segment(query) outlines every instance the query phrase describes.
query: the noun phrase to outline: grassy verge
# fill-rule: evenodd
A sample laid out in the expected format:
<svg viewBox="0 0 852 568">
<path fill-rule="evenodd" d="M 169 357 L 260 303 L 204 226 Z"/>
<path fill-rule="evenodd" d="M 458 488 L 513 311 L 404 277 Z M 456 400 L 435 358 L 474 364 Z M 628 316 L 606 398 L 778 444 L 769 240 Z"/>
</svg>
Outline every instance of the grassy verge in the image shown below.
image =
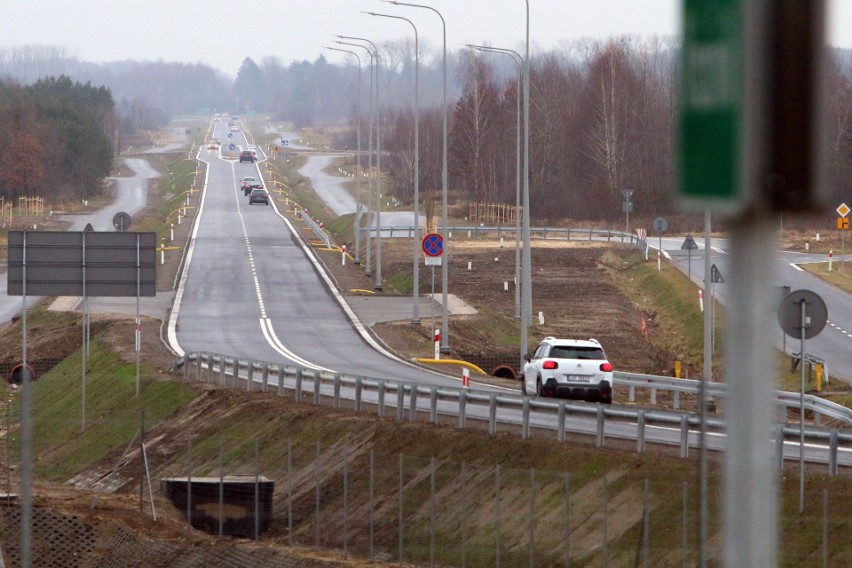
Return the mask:
<svg viewBox="0 0 852 568">
<path fill-rule="evenodd" d="M 834 285 L 848 293 L 852 293 L 852 263 L 848 263 L 832 262 L 832 271 L 828 271 L 828 263 L 810 263 L 798 265 L 804 270 Z"/>
</svg>

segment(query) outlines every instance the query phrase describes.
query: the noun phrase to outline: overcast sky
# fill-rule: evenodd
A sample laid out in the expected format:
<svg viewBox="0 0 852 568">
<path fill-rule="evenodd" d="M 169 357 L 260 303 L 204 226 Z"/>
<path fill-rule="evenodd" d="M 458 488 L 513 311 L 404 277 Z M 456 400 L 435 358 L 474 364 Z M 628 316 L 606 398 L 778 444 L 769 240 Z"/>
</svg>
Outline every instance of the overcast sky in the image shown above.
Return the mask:
<svg viewBox="0 0 852 568">
<path fill-rule="evenodd" d="M 55 0 L 7 0 L 0 11 L 0 48 L 38 44 L 64 47 L 80 59 L 97 62 L 131 59 L 206 63 L 234 76 L 244 58 L 249 56 L 259 63 L 266 56 L 278 56 L 285 65 L 294 60 L 314 60 L 323 51 L 330 60 L 339 61 L 346 55 L 323 50 L 335 34 L 365 37 L 375 42 L 413 36 L 411 26 L 404 21 L 365 15 L 360 11 L 373 11 L 409 17 L 417 27 L 422 41 L 428 41 L 434 49 L 441 48 L 441 20 L 429 10 L 396 6 L 376 0 L 79 0 L 68 3 Z M 551 50 L 561 41 L 582 38 L 606 38 L 612 35 L 675 35 L 680 30 L 680 0 L 530 0 L 530 33 L 533 46 Z M 481 43 L 518 49 L 522 47 L 525 31 L 525 0 L 413 0 L 439 10 L 447 22 L 448 49 L 457 50 L 461 43 Z M 852 0 L 834 0 L 829 35 L 833 44 L 852 48 Z"/>
</svg>

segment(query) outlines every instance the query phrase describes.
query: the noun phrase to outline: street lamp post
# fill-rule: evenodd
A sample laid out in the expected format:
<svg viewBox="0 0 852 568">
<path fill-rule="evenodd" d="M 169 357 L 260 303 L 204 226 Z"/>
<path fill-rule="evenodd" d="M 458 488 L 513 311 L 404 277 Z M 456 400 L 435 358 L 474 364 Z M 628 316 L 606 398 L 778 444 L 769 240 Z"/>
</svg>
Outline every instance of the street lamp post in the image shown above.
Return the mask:
<svg viewBox="0 0 852 568">
<path fill-rule="evenodd" d="M 523 237 L 524 245 L 522 266 L 523 274 L 522 282 L 521 345 L 521 352 L 525 354 L 528 350 L 528 328 L 531 324 L 532 312 L 531 270 L 530 231 L 529 193 L 529 108 L 530 104 L 529 93 L 529 69 L 530 65 L 529 50 L 529 0 L 526 0 L 526 33 L 524 67 L 524 165 L 523 218 Z"/>
<path fill-rule="evenodd" d="M 376 173 L 375 177 L 376 197 L 376 278 L 374 289 L 380 292 L 383 288 L 382 284 L 381 261 L 381 220 L 380 216 L 381 208 L 381 143 L 380 114 L 380 95 L 379 84 L 380 56 L 376 45 L 368 39 L 360 37 L 338 35 L 337 37 L 341 39 L 347 39 L 366 42 L 374 49 L 371 55 L 374 55 L 375 79 L 376 86 L 375 91 L 375 111 L 376 133 Z M 367 49 L 366 46 L 360 45 L 358 46 Z M 367 275 L 369 275 L 369 259 Z"/>
<path fill-rule="evenodd" d="M 520 128 L 520 98 L 522 78 L 523 58 L 514 50 L 481 45 L 465 44 L 469 47 L 481 51 L 508 55 L 514 59 L 518 67 L 518 79 L 516 91 L 516 210 L 515 218 L 516 222 L 516 258 L 515 281 L 515 320 L 521 320 L 521 303 L 520 299 L 521 283 L 521 261 L 520 257 L 521 223 L 520 211 L 521 189 L 520 175 L 521 167 L 520 163 L 521 157 Z M 520 355 L 523 359 L 524 351 Z"/>
<path fill-rule="evenodd" d="M 356 133 L 357 146 L 356 153 L 357 158 L 356 165 L 356 180 L 357 206 L 355 218 L 355 264 L 360 264 L 360 218 L 361 196 L 361 93 L 361 58 L 354 51 L 327 46 L 326 49 L 347 53 L 353 55 L 358 62 L 358 78 L 357 97 L 358 103 L 356 117 L 357 122 Z"/>
<path fill-rule="evenodd" d="M 427 9 L 437 14 L 441 20 L 443 35 L 443 95 L 442 104 L 443 140 L 442 163 L 442 229 L 446 244 L 448 236 L 448 125 L 447 94 L 447 60 L 446 37 L 446 23 L 441 13 L 436 9 L 430 6 L 393 0 L 381 0 L 396 5 Z M 442 324 L 440 353 L 449 353 L 448 306 L 448 258 L 442 258 Z M 444 256 L 446 257 L 446 248 Z"/>
<path fill-rule="evenodd" d="M 419 273 L 420 251 L 419 243 L 420 227 L 419 204 L 419 87 L 419 42 L 417 28 L 411 20 L 400 16 L 371 12 L 364 12 L 370 15 L 402 20 L 409 23 L 413 27 L 415 38 L 415 146 L 414 154 L 415 158 L 414 183 L 413 266 L 413 312 L 411 324 L 420 324 L 419 311 Z"/>
<path fill-rule="evenodd" d="M 373 82 L 374 56 L 371 50 L 367 47 L 361 44 L 336 40 L 334 43 L 356 47 L 364 49 L 370 57 L 370 82 L 369 105 L 368 138 L 368 177 L 367 222 L 366 243 L 366 258 L 365 275 L 369 277 L 372 275 L 371 250 L 371 239 L 370 216 L 373 204 L 374 192 L 372 160 L 373 156 Z"/>
</svg>

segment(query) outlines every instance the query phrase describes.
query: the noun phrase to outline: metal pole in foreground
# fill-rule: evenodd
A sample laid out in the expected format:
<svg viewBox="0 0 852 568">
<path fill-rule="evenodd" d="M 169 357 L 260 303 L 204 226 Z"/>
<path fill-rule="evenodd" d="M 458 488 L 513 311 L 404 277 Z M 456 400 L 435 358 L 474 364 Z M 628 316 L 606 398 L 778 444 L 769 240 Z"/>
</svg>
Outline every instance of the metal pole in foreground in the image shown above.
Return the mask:
<svg viewBox="0 0 852 568">
<path fill-rule="evenodd" d="M 804 507 L 804 479 L 805 475 L 804 464 L 805 443 L 804 432 L 805 413 L 804 402 L 804 395 L 806 378 L 805 363 L 805 342 L 807 322 L 806 306 L 806 302 L 803 298 L 801 301 L 801 317 L 800 321 L 801 327 L 800 356 L 801 375 L 800 396 L 800 440 L 799 473 L 799 514 L 803 513 Z"/>
<path fill-rule="evenodd" d="M 521 352 L 525 354 L 528 350 L 528 330 L 532 320 L 531 264 L 530 236 L 529 163 L 529 71 L 530 64 L 529 53 L 529 0 L 526 0 L 526 42 L 524 64 L 524 178 L 523 205 L 523 238 L 524 244 L 522 264 L 522 299 L 521 322 Z"/>
<path fill-rule="evenodd" d="M 704 267 L 704 291 L 705 307 L 703 321 L 704 325 L 703 360 L 704 370 L 702 378 L 699 384 L 699 394 L 698 398 L 700 423 L 699 444 L 699 488 L 698 549 L 698 564 L 701 568 L 707 565 L 706 547 L 708 535 L 708 483 L 707 450 L 706 446 L 707 436 L 707 383 L 712 382 L 712 323 L 711 314 L 712 306 L 711 295 L 713 286 L 711 271 L 712 264 L 711 253 L 711 213 L 708 208 L 705 212 Z"/>
</svg>

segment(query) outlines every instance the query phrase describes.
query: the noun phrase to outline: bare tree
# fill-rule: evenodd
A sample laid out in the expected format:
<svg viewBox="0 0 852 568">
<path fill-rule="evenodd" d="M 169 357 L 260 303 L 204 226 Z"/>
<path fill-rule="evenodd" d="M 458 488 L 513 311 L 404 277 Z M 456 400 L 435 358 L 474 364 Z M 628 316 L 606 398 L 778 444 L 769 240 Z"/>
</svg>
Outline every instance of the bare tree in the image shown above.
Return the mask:
<svg viewBox="0 0 852 568">
<path fill-rule="evenodd" d="M 499 93 L 490 68 L 481 58 L 471 55 L 462 66 L 464 93 L 460 101 L 456 105 L 450 138 L 451 154 L 452 158 L 450 166 L 468 200 L 486 202 L 494 199 L 493 176 L 495 142 L 494 131 L 499 122 Z"/>
</svg>

